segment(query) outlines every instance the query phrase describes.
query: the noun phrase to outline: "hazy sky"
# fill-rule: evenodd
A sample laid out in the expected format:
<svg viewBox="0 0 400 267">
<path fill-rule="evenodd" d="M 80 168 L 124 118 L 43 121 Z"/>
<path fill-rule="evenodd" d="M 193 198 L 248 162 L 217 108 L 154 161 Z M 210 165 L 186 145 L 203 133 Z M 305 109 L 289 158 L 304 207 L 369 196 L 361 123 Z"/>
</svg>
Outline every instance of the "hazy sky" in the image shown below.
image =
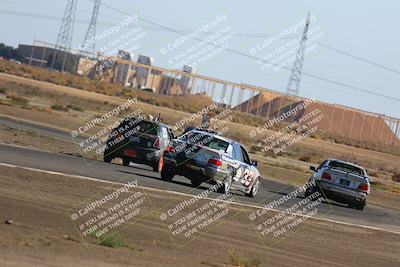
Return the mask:
<svg viewBox="0 0 400 267">
<path fill-rule="evenodd" d="M 222 0 L 182 1 L 175 0 L 165 1 L 103 0 L 105 4 L 171 28 L 189 32 L 199 28 L 217 17 L 226 15 L 226 21 L 208 30 L 213 33 L 228 27 L 237 34 L 225 42 L 230 48 L 246 54 L 269 36 L 280 33 L 304 19 L 309 10 L 317 17 L 311 23 L 311 27 L 320 31 L 317 41 L 393 69 L 400 71 L 400 17 L 397 13 L 400 9 L 400 1 L 372 1 L 368 0 L 338 1 L 308 1 L 304 0 L 280 1 L 251 0 L 243 1 Z M 304 71 L 308 73 L 391 97 L 390 99 L 369 94 L 303 76 L 300 92 L 301 96 L 314 98 L 331 103 L 335 103 L 393 116 L 400 118 L 400 75 L 365 63 L 343 55 L 318 45 L 305 56 Z M 31 44 L 34 38 L 55 43 L 60 23 L 55 17 L 62 18 L 67 0 L 16 0 L 10 1 L 0 0 L 0 42 L 15 46 L 20 43 Z M 278 91 L 285 92 L 290 72 L 286 70 L 263 69 L 256 61 L 227 51 L 223 51 L 196 66 L 196 72 L 205 75 L 233 81 L 257 85 Z M 160 49 L 174 42 L 181 35 L 157 30 L 156 27 L 139 20 L 117 34 L 122 35 L 138 25 L 143 26 L 146 36 L 138 41 L 137 53 L 153 56 L 155 65 L 169 68 L 171 58 L 180 54 L 199 42 L 193 39 L 186 42 L 178 49 L 164 55 L 160 53 Z M 82 41 L 86 32 L 91 13 L 93 2 L 89 0 L 78 0 L 77 21 L 72 46 L 77 47 Z M 125 15 L 101 6 L 99 21 L 97 32 L 101 33 L 124 19 Z M 289 36 L 257 52 L 254 56 L 262 58 L 283 47 L 287 50 L 292 37 L 301 36 L 301 28 Z M 97 48 L 110 42 L 110 39 L 99 41 Z M 203 39 L 213 36 L 212 34 L 198 36 Z"/>
</svg>

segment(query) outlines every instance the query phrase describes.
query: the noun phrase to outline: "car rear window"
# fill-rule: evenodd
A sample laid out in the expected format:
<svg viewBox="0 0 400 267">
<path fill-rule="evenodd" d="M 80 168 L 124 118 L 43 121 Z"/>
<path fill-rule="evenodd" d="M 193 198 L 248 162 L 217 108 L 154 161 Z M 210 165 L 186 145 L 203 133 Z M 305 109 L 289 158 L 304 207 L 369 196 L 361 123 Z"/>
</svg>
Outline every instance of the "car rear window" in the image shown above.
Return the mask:
<svg viewBox="0 0 400 267">
<path fill-rule="evenodd" d="M 148 121 L 137 119 L 129 119 L 131 120 L 124 121 L 120 126 L 124 127 L 128 126 L 130 130 L 135 128 L 136 131 L 141 133 L 145 133 L 156 136 L 157 134 L 158 136 L 158 128 L 159 126 L 155 123 Z"/>
<path fill-rule="evenodd" d="M 188 144 L 195 145 L 199 145 L 208 147 L 212 149 L 219 150 L 226 152 L 229 145 L 229 143 L 221 139 L 213 137 L 213 135 L 197 132 L 195 132 L 191 131 L 179 137 L 179 139 L 188 143 Z"/>
<path fill-rule="evenodd" d="M 332 168 L 337 169 L 350 173 L 356 174 L 362 176 L 364 176 L 365 175 L 363 170 L 355 166 L 350 165 L 340 162 L 335 161 L 331 161 L 328 166 Z"/>
</svg>

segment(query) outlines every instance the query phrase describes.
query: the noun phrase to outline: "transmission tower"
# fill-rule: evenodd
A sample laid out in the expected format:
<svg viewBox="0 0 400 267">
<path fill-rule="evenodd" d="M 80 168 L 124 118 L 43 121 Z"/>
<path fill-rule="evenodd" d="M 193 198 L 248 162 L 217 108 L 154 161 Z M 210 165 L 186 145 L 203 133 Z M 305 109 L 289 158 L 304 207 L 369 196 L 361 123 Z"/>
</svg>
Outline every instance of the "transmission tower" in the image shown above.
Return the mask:
<svg viewBox="0 0 400 267">
<path fill-rule="evenodd" d="M 300 83 L 303 66 L 305 50 L 306 49 L 306 45 L 308 29 L 310 24 L 310 14 L 309 12 L 305 21 L 305 25 L 300 42 L 295 61 L 293 65 L 293 66 L 287 87 L 286 92 L 291 95 L 298 95 L 300 87 Z"/>
<path fill-rule="evenodd" d="M 90 52 L 94 52 L 95 48 L 96 25 L 101 4 L 101 0 L 95 0 L 94 2 L 94 6 L 92 15 L 88 30 L 86 34 L 83 42 L 83 46 L 86 48 L 89 48 Z"/>
<path fill-rule="evenodd" d="M 75 16 L 77 4 L 77 0 L 68 0 L 67 4 L 61 24 L 57 38 L 56 47 L 56 49 L 62 49 L 69 50 L 71 47 L 72 43 L 73 31 L 75 20 Z"/>
</svg>

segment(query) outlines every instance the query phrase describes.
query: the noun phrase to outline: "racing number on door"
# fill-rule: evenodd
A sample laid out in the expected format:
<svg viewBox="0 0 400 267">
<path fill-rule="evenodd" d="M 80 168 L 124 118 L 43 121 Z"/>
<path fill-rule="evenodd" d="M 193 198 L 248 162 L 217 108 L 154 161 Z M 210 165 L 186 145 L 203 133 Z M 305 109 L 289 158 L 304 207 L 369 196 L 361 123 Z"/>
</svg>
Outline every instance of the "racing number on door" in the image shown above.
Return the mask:
<svg viewBox="0 0 400 267">
<path fill-rule="evenodd" d="M 242 184 L 247 187 L 250 186 L 250 185 L 252 181 L 252 177 L 251 173 L 249 169 L 245 169 L 241 181 Z"/>
</svg>

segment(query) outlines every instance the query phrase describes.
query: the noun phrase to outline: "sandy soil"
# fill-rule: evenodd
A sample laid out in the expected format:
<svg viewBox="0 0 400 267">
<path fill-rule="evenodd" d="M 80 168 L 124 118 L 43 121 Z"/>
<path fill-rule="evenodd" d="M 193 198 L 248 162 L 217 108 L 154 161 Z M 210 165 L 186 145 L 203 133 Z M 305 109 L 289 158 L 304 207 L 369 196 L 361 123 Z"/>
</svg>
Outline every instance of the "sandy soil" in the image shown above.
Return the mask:
<svg viewBox="0 0 400 267">
<path fill-rule="evenodd" d="M 200 235 L 184 246 L 177 246 L 172 242 L 167 230 L 161 223 L 157 209 L 172 201 L 181 201 L 184 197 L 173 194 L 146 190 L 137 188 L 131 190 L 142 190 L 151 200 L 152 205 L 147 206 L 142 217 L 136 219 L 120 232 L 124 237 L 127 247 L 119 248 L 111 248 L 99 245 L 92 240 L 82 238 L 67 214 L 67 210 L 83 201 L 87 201 L 88 196 L 109 190 L 114 190 L 121 186 L 97 182 L 6 167 L 0 167 L 0 256 L 0 266 L 232 266 L 235 261 L 244 262 L 241 266 L 292 266 L 356 266 L 361 264 L 365 266 L 398 266 L 400 262 L 400 236 L 383 232 L 310 220 L 274 245 L 267 240 L 261 241 L 247 219 L 248 210 L 232 207 L 235 216 L 223 218 L 219 225 L 208 232 Z M 13 220 L 12 224 L 4 224 L 5 220 Z"/>
<path fill-rule="evenodd" d="M 33 80 L 6 74 L 0 74 L 0 80 L 7 83 L 15 83 L 21 85 L 28 86 L 28 88 L 17 86 L 13 88 L 12 93 L 29 99 L 30 104 L 22 107 L 14 105 L 1 105 L 2 114 L 42 123 L 70 130 L 77 126 L 84 124 L 92 118 L 101 115 L 126 101 L 125 99 L 100 94 Z M 306 138 L 299 143 L 298 153 L 308 155 L 316 154 L 325 158 L 329 157 L 345 159 L 357 162 L 372 170 L 372 176 L 391 186 L 397 186 L 391 182 L 391 172 L 398 171 L 399 157 L 387 154 L 328 142 L 321 140 Z M 298 180 L 299 176 L 308 169 L 308 163 L 287 157 L 278 157 L 279 165 L 274 158 L 263 155 L 257 155 L 258 159 L 272 169 L 271 177 L 278 179 L 285 179 L 285 181 Z M 146 113 L 156 114 L 161 112 L 167 121 L 174 122 L 191 114 L 143 103 L 141 103 L 134 108 L 140 108 Z M 252 130 L 250 126 L 232 123 L 229 132 L 234 138 L 246 139 L 246 133 Z M 68 112 L 58 111 L 51 109 L 51 104 L 60 104 L 65 105 L 70 104 L 83 108 L 79 111 L 72 110 Z M 291 173 L 286 175 L 278 168 L 291 169 Z M 102 129 L 94 126 L 89 133 L 94 133 Z M 295 172 L 296 178 L 292 178 Z M 284 166 L 280 165 L 285 162 Z"/>
<path fill-rule="evenodd" d="M 124 99 L 52 84 L 0 73 L 0 80 L 8 82 L 14 82 L 35 87 L 32 89 L 18 89 L 13 93 L 29 99 L 29 105 L 23 107 L 16 105 L 0 105 L 2 114 L 66 130 L 72 129 L 81 122 L 85 122 L 90 118 L 100 115 L 125 102 Z M 314 151 L 321 150 L 326 157 L 337 157 L 346 159 L 349 155 L 353 158 L 363 161 L 366 165 L 373 164 L 377 166 L 384 166 L 395 171 L 398 170 L 400 158 L 392 155 L 377 152 L 338 144 L 333 144 L 322 140 L 306 139 L 301 142 L 305 151 Z M 311 163 L 285 157 L 272 158 L 259 155 L 255 155 L 255 159 L 259 161 L 259 170 L 269 178 L 288 183 L 304 182 L 309 176 L 308 168 Z M 56 139 L 48 139 L 33 133 L 17 131 L 1 127 L 0 142 L 30 146 L 58 153 L 80 154 L 75 145 Z M 393 191 L 400 192 L 400 185 L 390 180 L 390 173 L 378 170 L 379 177 L 372 178 L 385 186 L 376 188 L 378 193 L 370 197 L 372 201 L 386 207 L 398 208 L 399 194 L 386 193 Z M 141 103 L 140 107 L 146 112 L 155 114 L 162 110 L 163 114 L 177 118 L 188 116 L 189 114 L 164 108 Z M 71 110 L 67 112 L 54 110 L 49 107 L 54 103 L 71 104 L 83 107 L 82 111 Z M 231 128 L 246 132 L 250 130 L 250 126 L 234 124 Z M 105 125 L 92 128 L 88 133 L 92 134 L 102 129 Z M 99 156 L 94 153 L 84 155 L 99 160 Z"/>
<path fill-rule="evenodd" d="M 59 153 L 73 155 L 82 156 L 81 152 L 76 148 L 78 147 L 71 142 L 68 142 L 55 138 L 44 137 L 32 132 L 19 130 L 0 125 L 0 143 L 15 145 L 33 148 L 55 153 Z M 372 188 L 372 192 L 369 196 L 368 201 L 369 205 L 374 205 L 386 208 L 388 209 L 400 211 L 400 201 L 399 194 L 392 193 Z M 273 179 L 282 182 L 288 183 L 293 182 L 293 177 L 297 177 L 297 185 L 300 185 L 307 176 L 304 172 L 272 166 L 267 167 L 263 166 L 259 166 L 266 169 L 259 169 L 263 173 L 268 173 L 268 179 Z M 101 155 L 94 153 L 86 153 L 86 157 L 96 160 L 102 160 Z M 113 162 L 122 164 L 121 160 L 117 159 Z"/>
</svg>

